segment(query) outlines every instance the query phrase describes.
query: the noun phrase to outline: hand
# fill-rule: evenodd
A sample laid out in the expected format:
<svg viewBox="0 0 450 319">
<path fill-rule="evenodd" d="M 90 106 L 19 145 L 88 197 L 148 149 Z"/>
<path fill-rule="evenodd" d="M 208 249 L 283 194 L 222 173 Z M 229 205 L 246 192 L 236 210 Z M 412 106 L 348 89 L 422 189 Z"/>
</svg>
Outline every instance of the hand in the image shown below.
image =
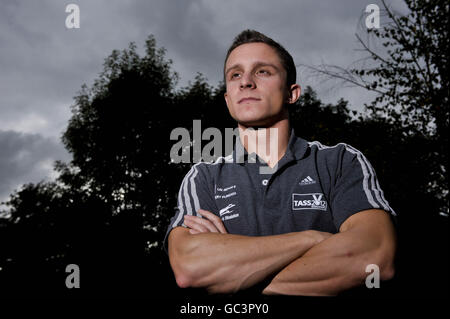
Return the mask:
<svg viewBox="0 0 450 319">
<path fill-rule="evenodd" d="M 227 232 L 224 225 L 222 221 L 219 217 L 212 213 L 206 210 L 200 209 L 199 208 L 198 213 L 205 218 L 195 216 L 187 215 L 184 216 L 184 224 L 190 228 L 189 232 L 192 234 L 195 234 L 211 232 L 226 234 Z"/>
</svg>

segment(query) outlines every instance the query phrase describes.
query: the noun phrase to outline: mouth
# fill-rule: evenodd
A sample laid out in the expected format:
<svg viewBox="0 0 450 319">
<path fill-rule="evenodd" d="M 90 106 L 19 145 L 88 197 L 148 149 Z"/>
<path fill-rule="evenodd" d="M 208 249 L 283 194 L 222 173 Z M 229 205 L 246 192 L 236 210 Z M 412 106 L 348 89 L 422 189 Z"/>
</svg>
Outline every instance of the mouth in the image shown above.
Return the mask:
<svg viewBox="0 0 450 319">
<path fill-rule="evenodd" d="M 245 102 L 249 102 L 260 101 L 260 99 L 259 98 L 249 97 L 245 97 L 241 99 L 238 102 L 238 104 L 245 103 Z"/>
</svg>

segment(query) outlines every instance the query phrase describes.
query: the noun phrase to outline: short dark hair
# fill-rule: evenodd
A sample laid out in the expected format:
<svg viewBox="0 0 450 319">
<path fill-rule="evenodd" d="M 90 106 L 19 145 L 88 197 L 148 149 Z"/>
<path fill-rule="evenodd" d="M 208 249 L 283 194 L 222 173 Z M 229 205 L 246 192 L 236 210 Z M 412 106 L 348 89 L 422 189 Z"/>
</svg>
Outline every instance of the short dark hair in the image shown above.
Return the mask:
<svg viewBox="0 0 450 319">
<path fill-rule="evenodd" d="M 225 80 L 225 66 L 229 56 L 232 51 L 237 47 L 244 44 L 251 43 L 264 43 L 274 48 L 280 59 L 280 61 L 285 70 L 287 74 L 286 83 L 288 87 L 291 85 L 296 83 L 296 68 L 292 57 L 288 51 L 282 46 L 274 40 L 259 32 L 254 30 L 247 29 L 243 31 L 235 37 L 232 44 L 228 50 L 224 63 L 224 82 Z"/>
</svg>

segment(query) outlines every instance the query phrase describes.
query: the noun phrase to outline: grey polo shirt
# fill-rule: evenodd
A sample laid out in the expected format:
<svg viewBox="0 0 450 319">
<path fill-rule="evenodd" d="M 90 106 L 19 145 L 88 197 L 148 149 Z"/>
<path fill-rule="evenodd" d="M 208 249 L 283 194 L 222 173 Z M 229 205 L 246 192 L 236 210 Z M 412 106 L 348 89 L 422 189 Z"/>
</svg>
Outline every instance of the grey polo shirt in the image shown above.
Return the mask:
<svg viewBox="0 0 450 319">
<path fill-rule="evenodd" d="M 260 168 L 268 165 L 256 155 L 244 152 L 243 157 L 238 157 L 236 150 L 226 158 L 222 157 L 213 163 L 200 162 L 194 165 L 184 178 L 178 194 L 178 205 L 169 225 L 164 241 L 164 246 L 167 252 L 167 237 L 171 230 L 178 226 L 186 227 L 183 223 L 185 215 L 193 215 L 201 217 L 196 211 L 201 208 L 210 211 L 221 218 L 228 233 L 252 236 L 272 235 L 309 230 L 315 230 L 333 233 L 337 233 L 342 223 L 353 214 L 369 209 L 382 209 L 394 216 L 396 215 L 386 199 L 377 179 L 374 169 L 363 154 L 348 144 L 340 143 L 334 146 L 325 146 L 318 142 L 310 142 L 295 136 L 292 130 L 286 152 L 278 164 L 277 170 L 271 174 L 260 174 Z M 237 142 L 242 146 L 238 137 Z"/>
</svg>

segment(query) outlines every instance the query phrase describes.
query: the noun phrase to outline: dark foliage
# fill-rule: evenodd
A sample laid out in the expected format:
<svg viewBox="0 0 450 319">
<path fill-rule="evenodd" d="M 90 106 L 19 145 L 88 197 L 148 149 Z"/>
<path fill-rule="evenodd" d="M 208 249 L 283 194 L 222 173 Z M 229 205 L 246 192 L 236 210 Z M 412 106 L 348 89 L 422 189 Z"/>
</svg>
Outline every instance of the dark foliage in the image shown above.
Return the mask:
<svg viewBox="0 0 450 319">
<path fill-rule="evenodd" d="M 386 0 L 382 0 L 382 27 L 369 29 L 364 26 L 356 36 L 361 48 L 362 57 L 349 67 L 343 67 L 325 64 L 318 67 L 306 67 L 328 78 L 338 79 L 349 85 L 363 88 L 376 93 L 376 97 L 366 108 L 371 118 L 379 117 L 396 127 L 402 127 L 401 134 L 427 141 L 428 152 L 416 154 L 431 169 L 427 172 L 428 180 L 423 183 L 424 190 L 437 199 L 441 208 L 434 212 L 448 216 L 449 208 L 448 143 L 449 123 L 449 99 L 450 91 L 448 54 L 450 41 L 449 28 L 450 4 L 445 0 L 404 0 L 408 11 L 404 14 L 397 13 Z"/>
</svg>

